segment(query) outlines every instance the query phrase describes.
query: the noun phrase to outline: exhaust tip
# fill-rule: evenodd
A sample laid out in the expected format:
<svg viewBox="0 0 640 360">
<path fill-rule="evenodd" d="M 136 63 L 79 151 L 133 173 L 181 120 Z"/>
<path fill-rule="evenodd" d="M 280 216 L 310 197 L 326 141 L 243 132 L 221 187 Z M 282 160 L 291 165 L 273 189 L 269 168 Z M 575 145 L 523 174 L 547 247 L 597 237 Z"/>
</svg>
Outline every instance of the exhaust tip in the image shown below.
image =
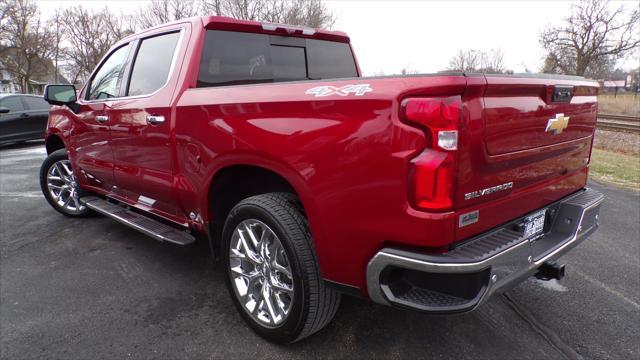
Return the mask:
<svg viewBox="0 0 640 360">
<path fill-rule="evenodd" d="M 535 275 L 535 277 L 541 280 L 549 280 L 553 279 L 560 280 L 565 276 L 565 264 L 558 264 L 554 262 L 544 262 L 540 267 Z"/>
</svg>

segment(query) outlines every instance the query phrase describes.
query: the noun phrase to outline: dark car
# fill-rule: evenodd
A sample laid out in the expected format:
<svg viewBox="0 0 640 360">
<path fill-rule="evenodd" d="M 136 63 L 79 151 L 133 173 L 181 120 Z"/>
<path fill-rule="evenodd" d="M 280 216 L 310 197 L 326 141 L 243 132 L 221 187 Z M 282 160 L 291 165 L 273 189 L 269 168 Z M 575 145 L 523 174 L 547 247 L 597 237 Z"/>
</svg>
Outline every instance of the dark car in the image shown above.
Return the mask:
<svg viewBox="0 0 640 360">
<path fill-rule="evenodd" d="M 0 94 L 0 146 L 12 143 L 36 139 L 44 139 L 50 105 L 41 96 L 21 94 Z"/>
</svg>

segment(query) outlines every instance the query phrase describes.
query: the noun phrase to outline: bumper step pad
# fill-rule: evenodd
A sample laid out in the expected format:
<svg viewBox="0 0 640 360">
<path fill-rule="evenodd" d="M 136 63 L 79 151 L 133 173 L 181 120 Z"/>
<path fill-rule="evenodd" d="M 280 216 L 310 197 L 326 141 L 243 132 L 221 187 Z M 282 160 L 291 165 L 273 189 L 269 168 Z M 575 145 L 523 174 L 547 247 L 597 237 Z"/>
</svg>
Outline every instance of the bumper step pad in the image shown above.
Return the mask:
<svg viewBox="0 0 640 360">
<path fill-rule="evenodd" d="M 95 196 L 87 196 L 80 199 L 87 207 L 101 214 L 111 218 L 125 225 L 141 232 L 159 241 L 164 241 L 180 245 L 186 245 L 193 244 L 196 240 L 194 236 L 184 231 L 165 224 L 139 213 L 129 210 L 123 206 L 111 202 Z"/>
<path fill-rule="evenodd" d="M 382 249 L 372 258 L 367 267 L 367 286 L 370 298 L 380 304 L 393 305 L 430 313 L 453 313 L 473 310 L 493 294 L 505 291 L 538 272 L 539 268 L 546 263 L 554 261 L 584 240 L 597 229 L 599 208 L 604 196 L 595 190 L 585 189 L 547 206 L 549 216 L 543 235 L 530 239 L 524 237 L 519 225 L 526 215 L 500 227 L 462 243 L 447 253 L 438 255 L 424 254 L 393 248 Z"/>
</svg>

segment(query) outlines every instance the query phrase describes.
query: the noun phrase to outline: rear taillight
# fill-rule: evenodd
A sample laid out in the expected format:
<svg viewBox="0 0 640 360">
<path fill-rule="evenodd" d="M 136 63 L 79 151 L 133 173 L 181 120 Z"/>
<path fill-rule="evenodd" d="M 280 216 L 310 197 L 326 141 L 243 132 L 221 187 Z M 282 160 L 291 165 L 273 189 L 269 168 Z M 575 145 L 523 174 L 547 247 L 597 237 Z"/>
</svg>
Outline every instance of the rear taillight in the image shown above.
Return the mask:
<svg viewBox="0 0 640 360">
<path fill-rule="evenodd" d="M 402 112 L 403 118 L 408 124 L 421 128 L 425 133 L 427 140 L 426 149 L 410 162 L 409 179 L 410 199 L 414 207 L 426 210 L 445 211 L 453 209 L 453 203 L 458 143 L 458 130 L 460 121 L 461 103 L 460 95 L 450 97 L 428 98 L 413 98 L 403 101 Z"/>
</svg>

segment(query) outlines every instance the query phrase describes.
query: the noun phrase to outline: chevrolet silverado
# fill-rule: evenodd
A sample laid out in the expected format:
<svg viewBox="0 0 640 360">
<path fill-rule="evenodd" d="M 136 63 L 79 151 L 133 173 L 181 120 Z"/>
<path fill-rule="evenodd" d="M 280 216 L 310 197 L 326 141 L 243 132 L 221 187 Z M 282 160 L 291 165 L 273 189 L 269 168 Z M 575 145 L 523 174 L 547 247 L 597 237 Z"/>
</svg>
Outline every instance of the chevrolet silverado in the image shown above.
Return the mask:
<svg viewBox="0 0 640 360">
<path fill-rule="evenodd" d="M 163 25 L 126 37 L 113 46 L 78 93 L 69 85 L 48 85 L 45 97 L 51 105 L 46 138 L 47 156 L 40 171 L 41 190 L 54 209 L 72 218 L 100 213 L 159 240 L 185 246 L 202 239 L 224 264 L 226 283 L 234 303 L 244 320 L 260 335 L 273 342 L 292 343 L 322 329 L 335 315 L 342 294 L 364 297 L 380 304 L 437 314 L 471 311 L 495 295 L 534 275 L 542 279 L 562 278 L 565 268 L 555 260 L 596 231 L 602 195 L 586 186 L 597 112 L 598 83 L 579 77 L 543 75 L 490 75 L 453 72 L 410 76 L 362 77 L 347 34 L 341 32 L 217 17 L 199 17 Z"/>
</svg>

